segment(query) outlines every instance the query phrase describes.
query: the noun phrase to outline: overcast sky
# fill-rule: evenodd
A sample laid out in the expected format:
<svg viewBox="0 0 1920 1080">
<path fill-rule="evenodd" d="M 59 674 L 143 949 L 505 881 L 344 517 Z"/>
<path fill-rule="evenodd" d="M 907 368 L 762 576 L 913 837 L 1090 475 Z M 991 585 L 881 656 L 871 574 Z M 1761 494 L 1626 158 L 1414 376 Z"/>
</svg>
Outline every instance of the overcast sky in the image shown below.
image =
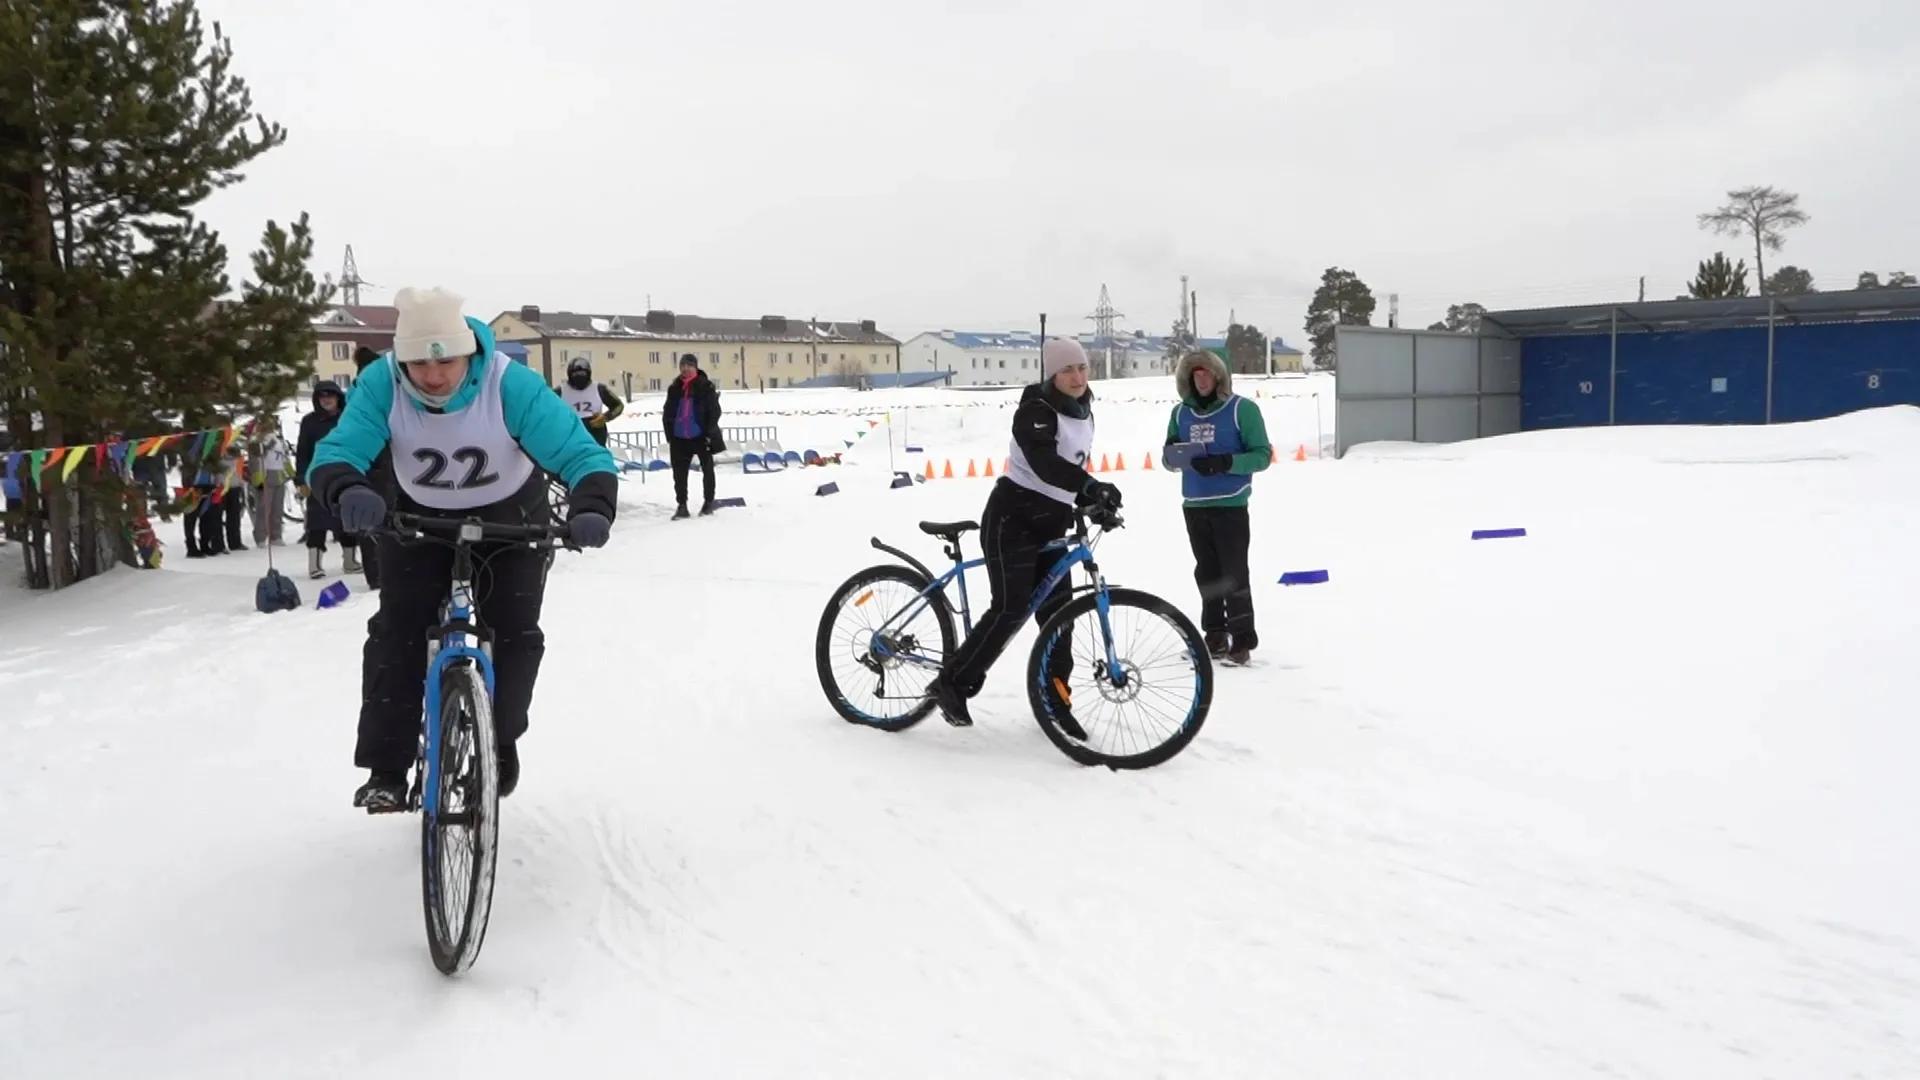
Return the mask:
<svg viewBox="0 0 1920 1080">
<path fill-rule="evenodd" d="M 1809 267 L 1819 288 L 1849 287 L 1862 269 L 1920 271 L 1920 4 L 1909 0 L 1747 0 L 1375 0 L 1346 7 L 1281 0 L 1033 0 L 709 0 L 328 0 L 200 0 L 203 15 L 224 25 L 261 114 L 289 128 L 289 141 L 202 208 L 234 252 L 236 284 L 264 221 L 312 214 L 319 267 L 336 272 L 349 243 L 376 304 L 405 284 L 442 284 L 465 294 L 481 318 L 522 306 L 638 314 L 649 305 L 705 316 L 872 318 L 901 339 L 926 328 L 966 329 L 1085 326 L 1104 282 L 1127 328 L 1165 333 L 1178 311 L 1180 274 L 1199 292 L 1201 331 L 1221 334 L 1229 312 L 1298 343 L 1309 294 L 1328 265 L 1356 270 L 1381 299 L 1400 293 L 1403 325 L 1425 325 L 1466 299 L 1497 308 L 1630 299 L 1645 274 L 1649 299 L 1671 298 L 1717 248 L 1751 257 L 1751 245 L 1700 231 L 1694 219 L 1739 185 L 1772 184 L 1799 192 L 1811 218 L 1768 263 Z"/>
</svg>

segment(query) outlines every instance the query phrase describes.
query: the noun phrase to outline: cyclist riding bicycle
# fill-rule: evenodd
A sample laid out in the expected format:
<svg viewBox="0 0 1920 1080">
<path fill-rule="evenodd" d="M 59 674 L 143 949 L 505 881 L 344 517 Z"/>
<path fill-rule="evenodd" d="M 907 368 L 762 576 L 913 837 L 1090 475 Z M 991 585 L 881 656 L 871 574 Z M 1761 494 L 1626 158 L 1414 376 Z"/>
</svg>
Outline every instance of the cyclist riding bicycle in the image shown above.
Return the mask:
<svg viewBox="0 0 1920 1080">
<path fill-rule="evenodd" d="M 575 357 L 568 362 L 565 383 L 553 389 L 576 415 L 599 445 L 606 446 L 608 442 L 607 424 L 624 413 L 624 402 L 604 384 L 594 383 L 590 361 L 583 357 Z"/>
<path fill-rule="evenodd" d="M 1073 532 L 1075 507 L 1092 507 L 1096 516 L 1121 508 L 1120 489 L 1085 472 L 1095 431 L 1086 352 L 1074 339 L 1055 337 L 1043 342 L 1041 382 L 1025 387 L 1013 417 L 1008 469 L 994 486 L 981 519 L 981 540 L 992 600 L 973 631 L 946 661 L 930 690 L 945 720 L 956 727 L 973 724 L 966 701 L 982 691 L 988 672 L 1018 630 L 1036 589 L 1066 551 L 1041 552 L 1044 546 Z M 1042 625 L 1071 597 L 1064 578 L 1034 614 L 1036 625 Z M 1064 688 L 1070 674 L 1071 652 L 1061 649 L 1061 666 L 1049 672 L 1050 682 Z M 1070 726 L 1070 701 L 1062 699 L 1060 714 Z"/>
<path fill-rule="evenodd" d="M 308 473 L 312 494 L 332 510 L 344 533 L 364 533 L 385 526 L 390 510 L 518 525 L 545 522 L 548 472 L 563 479 L 569 490 L 568 518 L 574 544 L 603 547 L 615 516 L 618 477 L 614 461 L 538 373 L 497 353 L 491 329 L 461 312 L 462 298 L 440 288 L 398 292 L 394 349 L 363 371 L 334 430 L 319 443 Z M 447 593 L 454 553 L 442 544 L 407 544 L 377 535 L 384 584 L 363 652 L 363 693 L 354 763 L 371 774 L 354 795 L 354 805 L 376 813 L 403 810 L 421 722 L 429 635 Z M 517 741 L 525 733 L 545 640 L 539 621 L 544 596 L 546 558 L 533 547 L 491 542 L 476 545 L 476 607 L 493 634 L 494 716 L 499 748 L 499 794 L 510 794 L 520 775 Z M 391 448 L 395 507 L 368 481 L 369 467 Z"/>
</svg>

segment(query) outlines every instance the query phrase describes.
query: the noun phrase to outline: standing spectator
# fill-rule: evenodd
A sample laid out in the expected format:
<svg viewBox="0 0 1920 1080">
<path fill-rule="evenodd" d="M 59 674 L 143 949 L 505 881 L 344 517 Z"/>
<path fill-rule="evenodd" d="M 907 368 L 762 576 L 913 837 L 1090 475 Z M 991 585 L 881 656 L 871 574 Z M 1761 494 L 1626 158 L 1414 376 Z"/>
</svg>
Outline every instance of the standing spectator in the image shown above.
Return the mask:
<svg viewBox="0 0 1920 1080">
<path fill-rule="evenodd" d="M 283 545 L 283 526 L 287 486 L 292 467 L 292 452 L 280 431 L 277 417 L 267 416 L 259 419 L 247 444 L 247 479 L 251 496 L 252 529 L 257 546 Z"/>
<path fill-rule="evenodd" d="M 1259 406 L 1231 391 L 1231 374 L 1222 358 L 1204 349 L 1192 349 L 1180 360 L 1175 377 L 1181 401 L 1172 411 L 1165 442 L 1204 443 L 1204 451 L 1181 468 L 1184 518 L 1195 563 L 1194 575 L 1202 601 L 1201 625 L 1210 654 L 1236 665 L 1246 664 L 1257 643 L 1249 566 L 1251 474 L 1267 469 L 1273 455 Z"/>
<path fill-rule="evenodd" d="M 720 431 L 721 410 L 717 392 L 708 376 L 699 368 L 696 354 L 686 352 L 680 359 L 680 377 L 668 386 L 663 412 L 663 424 L 669 445 L 677 506 L 674 520 L 688 518 L 688 471 L 694 458 L 698 456 L 703 474 L 703 504 L 699 513 L 703 516 L 713 513 L 715 496 L 714 455 L 725 450 Z"/>
<path fill-rule="evenodd" d="M 295 482 L 305 502 L 305 527 L 302 540 L 309 552 L 309 578 L 317 579 L 325 576 L 324 558 L 328 534 L 332 533 L 343 550 L 343 573 L 356 573 L 361 569 L 358 557 L 359 544 L 357 538 L 346 535 L 340 530 L 338 522 L 322 500 L 310 498 L 308 474 L 316 447 L 338 424 L 346 396 L 338 384 L 330 380 L 323 380 L 315 384 L 311 397 L 313 410 L 301 418 L 294 467 Z"/>
<path fill-rule="evenodd" d="M 196 436 L 191 436 L 180 457 L 180 473 L 183 487 L 188 488 L 183 501 L 183 526 L 188 558 L 199 558 L 224 554 L 227 550 L 223 537 L 224 508 L 214 497 L 217 491 L 217 444 L 208 443 L 195 452 Z M 199 423 L 191 423 L 188 430 L 199 429 Z"/>
<path fill-rule="evenodd" d="M 245 443 L 237 437 L 222 451 L 216 450 L 215 476 L 220 495 L 227 550 L 233 552 L 249 550 L 242 540 L 242 521 L 247 516 L 249 491 L 245 475 Z"/>
<path fill-rule="evenodd" d="M 581 419 L 590 434 L 600 446 L 605 447 L 608 441 L 607 425 L 624 412 L 624 402 L 604 384 L 596 384 L 593 379 L 590 361 L 580 356 L 568 361 L 566 381 L 554 390 Z"/>
</svg>

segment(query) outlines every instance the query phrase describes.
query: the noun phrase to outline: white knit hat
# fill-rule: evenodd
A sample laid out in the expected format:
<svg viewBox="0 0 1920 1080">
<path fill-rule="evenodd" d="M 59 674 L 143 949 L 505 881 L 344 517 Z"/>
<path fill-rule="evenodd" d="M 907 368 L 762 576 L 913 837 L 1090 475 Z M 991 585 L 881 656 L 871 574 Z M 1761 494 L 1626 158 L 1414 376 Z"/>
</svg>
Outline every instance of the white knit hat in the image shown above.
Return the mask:
<svg viewBox="0 0 1920 1080">
<path fill-rule="evenodd" d="M 478 349 L 477 338 L 461 312 L 463 297 L 439 287 L 423 290 L 410 287 L 399 290 L 394 299 L 394 306 L 398 311 L 394 340 L 394 359 L 402 363 L 431 359 L 446 359 L 473 355 Z"/>
<path fill-rule="evenodd" d="M 1089 361 L 1085 350 L 1075 339 L 1054 337 L 1046 340 L 1043 345 L 1042 355 L 1043 379 L 1050 380 L 1065 369 L 1077 365 L 1087 365 Z"/>
</svg>

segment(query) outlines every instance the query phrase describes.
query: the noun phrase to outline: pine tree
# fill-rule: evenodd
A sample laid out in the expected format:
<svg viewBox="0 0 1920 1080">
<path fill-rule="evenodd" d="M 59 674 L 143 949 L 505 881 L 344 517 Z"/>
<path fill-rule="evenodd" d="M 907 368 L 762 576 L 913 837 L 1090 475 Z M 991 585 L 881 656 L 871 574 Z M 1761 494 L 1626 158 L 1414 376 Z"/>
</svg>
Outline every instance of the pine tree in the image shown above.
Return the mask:
<svg viewBox="0 0 1920 1080">
<path fill-rule="evenodd" d="M 1369 287 L 1352 272 L 1336 267 L 1330 267 L 1324 272 L 1322 281 L 1310 302 L 1304 327 L 1311 339 L 1311 357 L 1315 368 L 1331 368 L 1338 361 L 1334 355 L 1335 329 L 1337 325 L 1369 325 L 1376 301 Z"/>
<path fill-rule="evenodd" d="M 1743 258 L 1737 263 L 1730 263 L 1723 252 L 1717 252 L 1713 258 L 1699 263 L 1696 277 L 1688 286 L 1689 299 L 1713 299 L 1743 297 L 1748 296 L 1747 269 Z"/>
<path fill-rule="evenodd" d="M 271 223 L 253 265 L 258 280 L 228 304 L 227 250 L 193 210 L 213 192 L 241 181 L 243 167 L 285 140 L 284 130 L 255 116 L 247 85 L 231 72 L 232 48 L 215 24 L 210 41 L 192 0 L 0 0 L 0 335 L 8 354 L 0 372 L 0 402 L 17 448 L 86 445 L 128 430 L 149 430 L 165 416 L 244 421 L 244 412 L 273 405 L 312 364 L 311 320 L 326 298 L 303 268 L 312 246 L 304 214 L 289 232 Z M 68 483 L 52 468 L 26 488 L 25 520 L 35 521 L 44 502 L 48 519 L 43 584 L 59 587 L 98 572 L 124 517 L 117 478 L 82 467 Z"/>
</svg>

